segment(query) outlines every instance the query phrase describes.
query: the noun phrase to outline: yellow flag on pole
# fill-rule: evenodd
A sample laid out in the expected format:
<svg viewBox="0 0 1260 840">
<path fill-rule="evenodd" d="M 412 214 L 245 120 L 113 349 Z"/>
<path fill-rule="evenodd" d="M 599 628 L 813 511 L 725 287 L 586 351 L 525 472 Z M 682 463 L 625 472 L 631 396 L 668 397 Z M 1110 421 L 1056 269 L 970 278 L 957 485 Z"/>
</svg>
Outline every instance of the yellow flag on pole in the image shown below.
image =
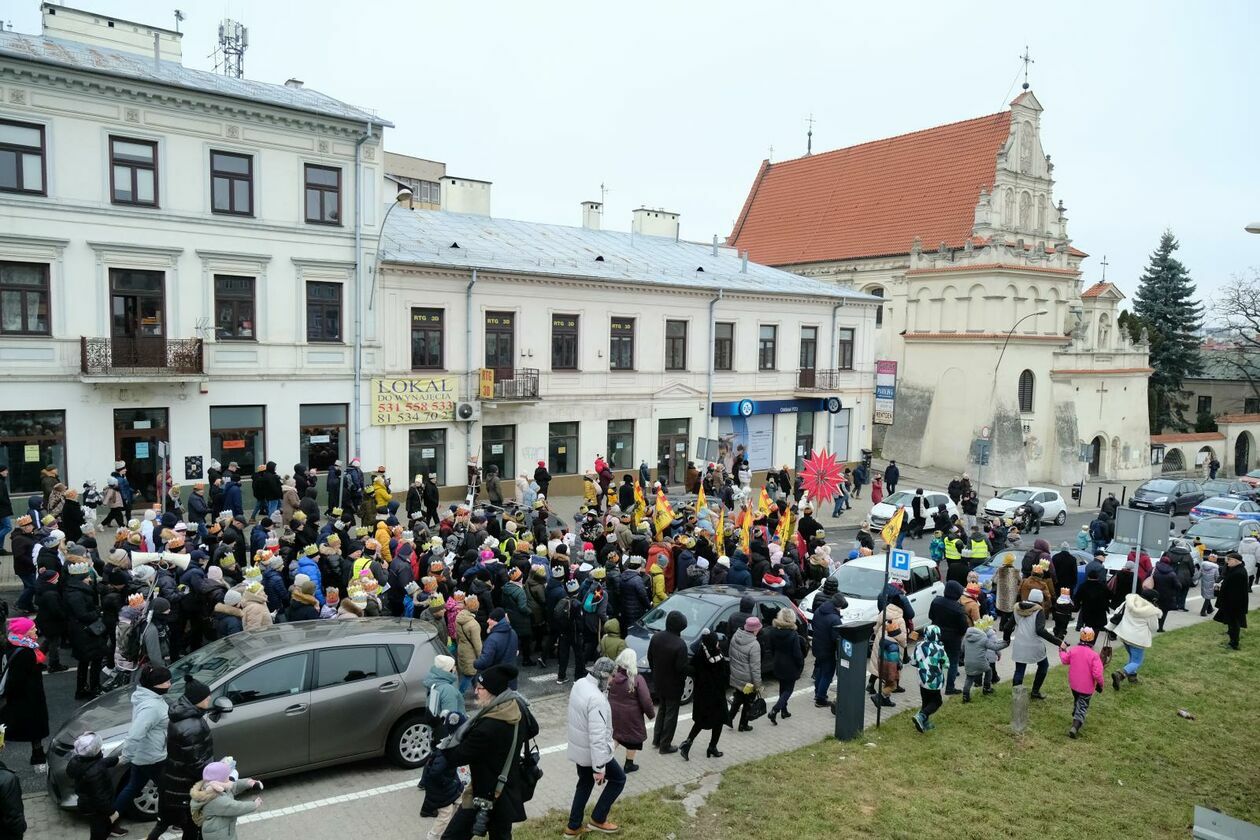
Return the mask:
<svg viewBox="0 0 1260 840">
<path fill-rule="evenodd" d="M 698 490 L 696 502 L 696 509 L 697 513 L 702 510 L 707 506 L 707 503 L 703 487 L 702 485 Z"/>
<path fill-rule="evenodd" d="M 752 515 L 746 510 L 741 529 L 740 545 L 741 549 L 746 555 L 750 554 Z"/>
<path fill-rule="evenodd" d="M 634 526 L 636 531 L 643 520 L 646 512 L 646 503 L 641 483 L 636 479 L 634 489 L 635 507 L 632 516 Z"/>
<path fill-rule="evenodd" d="M 785 550 L 793 534 L 792 512 L 790 508 L 784 512 L 780 521 L 776 534 L 779 540 L 780 544 Z"/>
<path fill-rule="evenodd" d="M 895 545 L 897 539 L 904 519 L 905 510 L 904 506 L 899 506 L 896 511 L 886 524 L 881 533 L 882 538 L 887 545 L 891 546 Z"/>
<path fill-rule="evenodd" d="M 764 485 L 761 490 L 758 502 L 758 514 L 764 516 L 768 516 L 771 506 L 771 499 Z"/>
<path fill-rule="evenodd" d="M 655 528 L 659 537 L 672 522 L 674 517 L 674 513 L 671 505 L 663 490 L 658 490 L 656 502 L 656 511 L 654 521 Z"/>
<path fill-rule="evenodd" d="M 724 533 L 725 511 L 725 504 L 719 504 L 719 514 L 716 525 L 716 529 L 717 549 L 721 552 L 724 547 Z"/>
</svg>

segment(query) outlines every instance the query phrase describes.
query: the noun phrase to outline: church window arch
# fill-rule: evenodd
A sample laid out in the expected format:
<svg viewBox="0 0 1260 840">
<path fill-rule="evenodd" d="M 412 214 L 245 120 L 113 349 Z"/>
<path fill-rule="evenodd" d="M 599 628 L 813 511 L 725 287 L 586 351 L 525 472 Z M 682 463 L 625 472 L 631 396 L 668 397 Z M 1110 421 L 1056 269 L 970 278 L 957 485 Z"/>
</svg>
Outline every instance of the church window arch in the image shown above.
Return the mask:
<svg viewBox="0 0 1260 840">
<path fill-rule="evenodd" d="M 879 286 L 875 286 L 864 290 L 868 294 L 881 298 L 885 298 L 885 291 L 883 287 Z M 875 320 L 875 324 L 876 328 L 881 328 L 883 324 L 884 312 L 884 306 L 880 306 L 876 311 Z"/>
<path fill-rule="evenodd" d="M 984 312 L 984 290 L 982 284 L 975 284 L 968 290 L 967 301 L 967 309 L 966 330 L 971 331 L 982 331 L 985 323 Z"/>
<path fill-rule="evenodd" d="M 942 302 L 940 330 L 953 332 L 959 330 L 958 300 L 956 287 L 950 285 L 945 288 L 942 294 L 943 298 Z"/>
<path fill-rule="evenodd" d="M 1021 413 L 1031 413 L 1033 409 L 1035 382 L 1035 376 L 1031 370 L 1026 369 L 1019 375 L 1018 384 L 1018 399 L 1019 409 Z"/>
</svg>

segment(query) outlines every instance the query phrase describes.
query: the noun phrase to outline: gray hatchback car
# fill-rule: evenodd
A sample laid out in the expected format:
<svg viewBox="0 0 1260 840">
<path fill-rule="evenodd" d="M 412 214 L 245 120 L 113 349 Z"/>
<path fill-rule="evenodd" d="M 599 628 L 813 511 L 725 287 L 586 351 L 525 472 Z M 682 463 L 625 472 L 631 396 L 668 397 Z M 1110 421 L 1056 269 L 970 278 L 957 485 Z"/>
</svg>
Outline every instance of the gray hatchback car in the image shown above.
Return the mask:
<svg viewBox="0 0 1260 840">
<path fill-rule="evenodd" d="M 432 751 L 434 730 L 423 681 L 438 654 L 444 652 L 431 622 L 418 620 L 373 618 L 282 623 L 265 629 L 242 632 L 211 643 L 172 664 L 171 701 L 181 696 L 185 680 L 191 676 L 211 687 L 212 706 L 208 716 L 216 756 L 233 755 L 242 777 L 271 777 L 383 755 L 401 767 L 414 768 Z M 74 786 L 65 773 L 75 737 L 90 730 L 100 734 L 106 755 L 120 752 L 131 720 L 131 689 L 122 687 L 83 706 L 54 736 L 49 755 L 48 783 L 51 796 L 64 808 L 75 806 Z M 157 789 L 150 782 L 132 802 L 138 812 L 151 816 L 157 813 Z M 115 786 L 120 789 L 129 767 L 120 763 L 114 771 Z"/>
</svg>

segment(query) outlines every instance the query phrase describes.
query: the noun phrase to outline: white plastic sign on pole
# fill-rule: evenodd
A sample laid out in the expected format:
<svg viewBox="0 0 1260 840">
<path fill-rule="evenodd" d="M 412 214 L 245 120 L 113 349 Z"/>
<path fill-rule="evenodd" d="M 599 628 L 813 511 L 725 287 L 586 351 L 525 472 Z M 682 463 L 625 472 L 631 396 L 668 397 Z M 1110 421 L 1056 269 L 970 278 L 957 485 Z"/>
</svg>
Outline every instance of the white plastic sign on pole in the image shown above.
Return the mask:
<svg viewBox="0 0 1260 840">
<path fill-rule="evenodd" d="M 902 549 L 892 549 L 891 554 L 889 571 L 891 579 L 904 580 L 909 580 L 910 576 L 910 566 L 912 554 L 910 551 Z"/>
</svg>

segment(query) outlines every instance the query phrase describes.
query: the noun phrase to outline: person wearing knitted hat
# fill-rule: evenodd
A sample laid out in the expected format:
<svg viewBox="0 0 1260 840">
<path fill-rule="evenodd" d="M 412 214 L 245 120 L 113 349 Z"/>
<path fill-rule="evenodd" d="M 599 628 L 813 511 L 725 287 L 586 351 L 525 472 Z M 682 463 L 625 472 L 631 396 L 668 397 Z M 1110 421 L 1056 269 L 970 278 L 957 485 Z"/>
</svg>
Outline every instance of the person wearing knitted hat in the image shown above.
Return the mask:
<svg viewBox="0 0 1260 840">
<path fill-rule="evenodd" d="M 626 774 L 615 758 L 611 707 L 605 693 L 616 666 L 614 660 L 600 656 L 584 678 L 575 683 L 569 697 L 567 735 L 567 757 L 576 763 L 578 779 L 571 806 L 568 824 L 562 836 L 579 837 L 588 830 L 613 834 L 620 828 L 608 819 L 612 807 L 625 786 Z M 585 807 L 596 784 L 604 786 L 588 823 L 584 821 Z"/>
<path fill-rule="evenodd" d="M 286 614 L 286 621 L 291 622 L 318 619 L 320 614 L 320 605 L 317 599 L 317 584 L 311 577 L 304 573 L 299 572 L 294 578 L 294 584 L 290 590 L 290 601 Z"/>
<path fill-rule="evenodd" d="M 68 615 L 65 610 L 64 589 L 61 583 L 59 570 L 52 568 L 44 568 L 38 572 L 33 605 L 37 611 L 34 618 L 35 624 L 44 642 L 43 648 L 48 658 L 48 673 L 57 673 L 67 671 L 68 667 L 62 664 L 60 658 L 61 641 L 69 637 Z"/>
<path fill-rule="evenodd" d="M 256 796 L 250 801 L 238 801 L 236 797 L 256 787 L 260 792 L 263 788 L 262 782 L 254 779 L 232 780 L 234 765 L 224 759 L 206 765 L 201 774 L 201 779 L 190 790 L 190 814 L 194 823 L 201 827 L 200 835 L 208 840 L 233 840 L 236 836 L 236 822 L 240 817 L 261 809 L 262 799 Z"/>
<path fill-rule="evenodd" d="M 1017 604 L 1015 612 L 1015 627 L 1012 640 L 1011 650 L 1015 668 L 1012 685 L 1018 688 L 1022 683 L 1027 666 L 1036 665 L 1036 672 L 1031 695 L 1032 699 L 1045 699 L 1040 690 L 1047 674 L 1049 665 L 1043 641 L 1053 644 L 1061 649 L 1066 649 L 1062 639 L 1056 637 L 1046 630 L 1046 615 L 1042 603 L 1045 596 L 1042 589 L 1034 588 L 1028 591 L 1027 598 Z"/>
<path fill-rule="evenodd" d="M 729 649 L 730 667 L 730 684 L 734 691 L 728 717 L 728 725 L 733 727 L 736 714 L 739 714 L 739 732 L 752 731 L 748 718 L 751 701 L 760 693 L 762 685 L 761 649 L 757 637 L 763 627 L 760 619 L 751 615 L 732 636 Z"/>
<path fill-rule="evenodd" d="M 463 694 L 457 689 L 456 661 L 450 656 L 439 653 L 424 680 L 424 684 L 428 692 L 428 709 L 435 718 L 439 718 L 451 711 L 465 713 L 466 709 Z"/>
<path fill-rule="evenodd" d="M 537 735 L 539 728 L 526 699 L 509 687 L 519 674 L 515 665 L 501 664 L 487 669 L 478 675 L 474 687 L 474 697 L 480 710 L 441 742 L 439 746 L 452 766 L 468 765 L 472 779 L 443 837 L 471 838 L 479 818 L 491 837 L 506 838 L 512 835 L 512 824 L 525 820 L 521 745 Z M 499 782 L 506 764 L 508 770 L 505 781 Z"/>
<path fill-rule="evenodd" d="M 158 821 L 148 836 L 155 840 L 172 827 L 182 828 L 185 837 L 198 837 L 201 829 L 193 822 L 190 811 L 190 792 L 194 785 L 201 780 L 203 771 L 213 760 L 212 734 L 205 717 L 210 705 L 211 689 L 203 683 L 189 676 L 185 681 L 183 695 L 170 707 L 166 747 L 167 756 L 163 765 L 159 787 Z"/>
<path fill-rule="evenodd" d="M 504 608 L 495 608 L 490 613 L 487 622 L 488 631 L 482 647 L 481 653 L 473 663 L 479 673 L 497 665 L 509 664 L 516 665 L 519 649 L 519 640 Z M 509 685 L 514 691 L 517 687 L 514 677 Z"/>
<path fill-rule="evenodd" d="M 66 774 L 74 784 L 74 791 L 77 798 L 76 810 L 88 817 L 91 840 L 103 840 L 109 836 L 116 813 L 113 807 L 114 791 L 112 770 L 121 761 L 117 755 L 107 757 L 103 755 L 101 738 L 95 732 L 89 731 L 78 736 L 73 743 L 73 753 L 66 767 Z"/>
<path fill-rule="evenodd" d="M 7 636 L 9 651 L 6 655 L 6 674 L 3 695 L 6 702 L 0 713 L 0 721 L 6 726 L 5 737 L 9 742 L 29 742 L 31 746 L 30 762 L 40 773 L 46 761 L 46 756 L 42 743 L 49 735 L 48 711 L 41 670 L 46 658 L 39 648 L 35 624 L 31 619 L 23 617 L 8 619 Z"/>
<path fill-rule="evenodd" d="M 240 607 L 242 615 L 242 625 L 244 630 L 260 629 L 272 625 L 273 621 L 272 615 L 268 609 L 267 597 L 260 579 L 254 579 L 247 583 L 239 590 L 232 590 L 240 592 Z"/>
</svg>

